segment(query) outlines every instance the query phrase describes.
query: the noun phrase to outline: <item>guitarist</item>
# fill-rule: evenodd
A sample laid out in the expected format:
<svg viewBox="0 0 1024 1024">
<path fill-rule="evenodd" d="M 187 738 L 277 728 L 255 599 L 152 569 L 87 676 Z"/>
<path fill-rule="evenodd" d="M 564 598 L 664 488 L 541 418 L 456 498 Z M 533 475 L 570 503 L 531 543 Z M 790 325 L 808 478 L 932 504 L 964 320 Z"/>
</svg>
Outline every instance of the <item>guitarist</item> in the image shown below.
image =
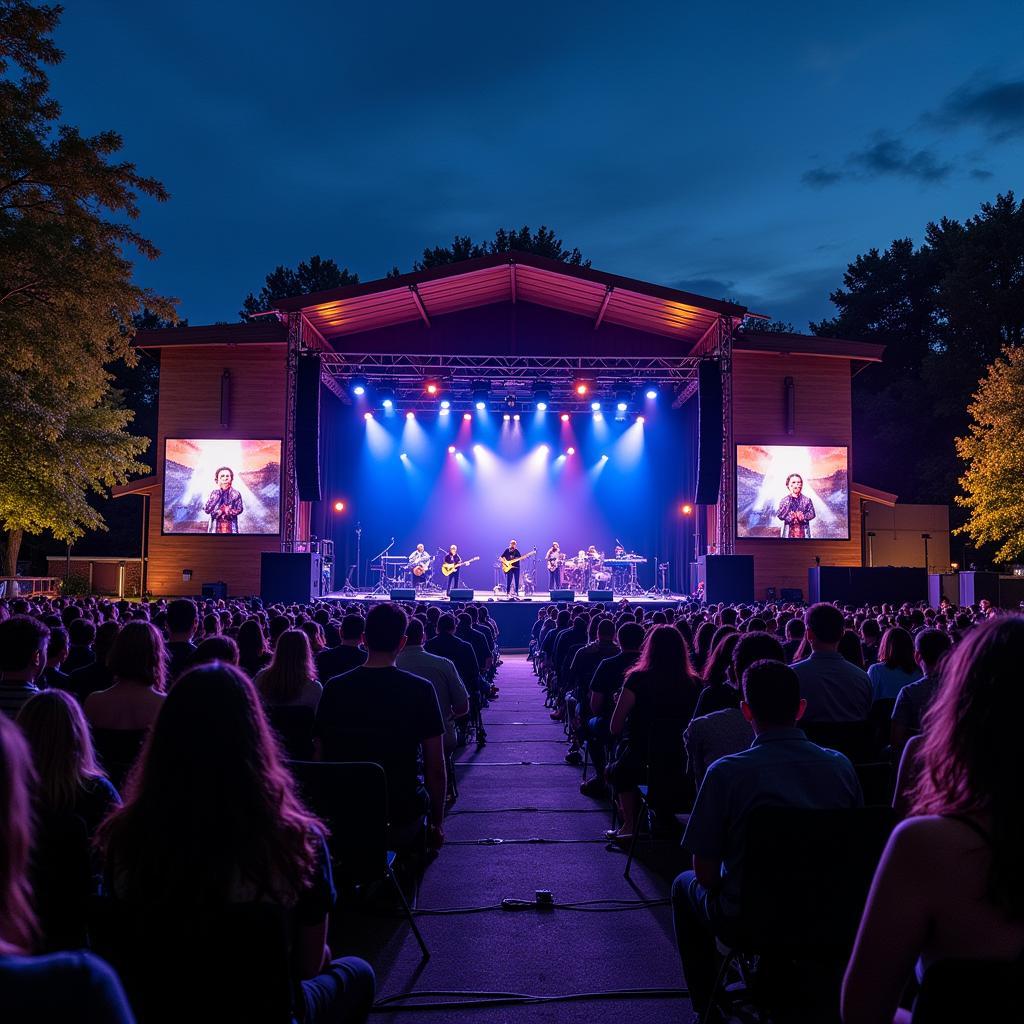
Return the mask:
<svg viewBox="0 0 1024 1024">
<path fill-rule="evenodd" d="M 507 582 L 507 586 L 506 590 L 507 596 L 511 596 L 514 590 L 514 596 L 517 600 L 519 596 L 519 586 L 521 562 L 517 561 L 505 573 Z M 516 540 L 512 539 L 507 547 L 500 557 L 509 560 L 520 558 L 520 553 L 518 549 Z"/>
<path fill-rule="evenodd" d="M 564 556 L 557 541 L 553 541 L 546 553 L 545 558 L 549 574 L 549 589 L 560 589 L 561 585 L 561 568 L 564 560 Z"/>
<path fill-rule="evenodd" d="M 457 549 L 457 545 L 451 544 L 443 559 L 443 564 L 452 565 L 457 565 L 460 560 Z M 446 594 L 450 594 L 451 590 L 458 587 L 460 569 L 456 568 L 451 575 L 447 576 L 446 589 Z"/>
</svg>

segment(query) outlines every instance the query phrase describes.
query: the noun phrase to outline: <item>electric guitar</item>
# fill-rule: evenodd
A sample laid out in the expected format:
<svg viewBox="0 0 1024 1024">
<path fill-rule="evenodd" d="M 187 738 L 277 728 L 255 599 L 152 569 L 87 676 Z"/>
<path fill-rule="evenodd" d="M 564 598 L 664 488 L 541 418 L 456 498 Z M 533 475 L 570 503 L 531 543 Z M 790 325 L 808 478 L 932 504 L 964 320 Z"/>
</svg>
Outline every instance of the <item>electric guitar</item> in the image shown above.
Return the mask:
<svg viewBox="0 0 1024 1024">
<path fill-rule="evenodd" d="M 508 573 L 523 559 L 537 553 L 535 548 L 514 558 L 510 559 L 503 557 L 500 560 L 503 573 Z"/>
<path fill-rule="evenodd" d="M 560 566 L 564 565 L 566 558 L 564 553 L 560 552 L 545 562 L 550 573 L 556 572 Z"/>
<path fill-rule="evenodd" d="M 453 575 L 461 566 L 467 565 L 478 560 L 480 556 L 473 557 L 456 563 L 442 563 L 441 570 L 442 574 L 446 577 Z"/>
</svg>

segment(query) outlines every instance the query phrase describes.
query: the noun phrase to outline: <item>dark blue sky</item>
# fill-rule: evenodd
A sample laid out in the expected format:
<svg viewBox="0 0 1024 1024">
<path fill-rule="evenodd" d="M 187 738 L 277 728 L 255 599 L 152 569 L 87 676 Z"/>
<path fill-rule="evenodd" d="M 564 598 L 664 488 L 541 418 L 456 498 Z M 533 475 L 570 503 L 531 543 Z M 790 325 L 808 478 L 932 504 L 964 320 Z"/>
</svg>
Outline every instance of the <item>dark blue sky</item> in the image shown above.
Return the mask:
<svg viewBox="0 0 1024 1024">
<path fill-rule="evenodd" d="M 236 319 L 243 298 L 273 266 L 320 253 L 372 280 L 395 264 L 407 271 L 424 246 L 447 242 L 455 232 L 489 238 L 497 226 L 548 223 L 602 269 L 737 300 L 798 326 L 830 312 L 827 295 L 856 254 L 907 234 L 919 241 L 928 219 L 970 216 L 982 202 L 1019 185 L 1024 129 L 1024 10 L 1006 0 L 962 2 L 611 3 L 573 0 L 367 4 L 295 0 L 291 4 L 213 0 L 152 4 L 93 0 L 69 4 L 57 39 L 68 57 L 52 78 L 67 120 L 88 132 L 112 127 L 124 134 L 127 156 L 168 186 L 171 202 L 146 206 L 140 226 L 164 254 L 138 271 L 141 282 L 181 299 L 180 312 L 194 323 Z"/>
</svg>

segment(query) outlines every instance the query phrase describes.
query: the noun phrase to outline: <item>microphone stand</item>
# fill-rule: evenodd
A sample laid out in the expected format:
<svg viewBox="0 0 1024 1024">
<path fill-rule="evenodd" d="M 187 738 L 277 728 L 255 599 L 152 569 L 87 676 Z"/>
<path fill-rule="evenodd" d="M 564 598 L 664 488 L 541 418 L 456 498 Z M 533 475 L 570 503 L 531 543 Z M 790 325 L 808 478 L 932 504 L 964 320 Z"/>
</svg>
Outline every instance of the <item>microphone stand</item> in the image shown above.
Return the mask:
<svg viewBox="0 0 1024 1024">
<path fill-rule="evenodd" d="M 370 560 L 371 564 L 375 561 L 379 561 L 380 565 L 379 569 L 371 571 L 378 571 L 380 575 L 377 582 L 371 592 L 371 595 L 382 595 L 390 592 L 386 584 L 386 578 L 387 572 L 384 558 L 395 542 L 394 536 L 388 545 L 374 558 Z"/>
</svg>

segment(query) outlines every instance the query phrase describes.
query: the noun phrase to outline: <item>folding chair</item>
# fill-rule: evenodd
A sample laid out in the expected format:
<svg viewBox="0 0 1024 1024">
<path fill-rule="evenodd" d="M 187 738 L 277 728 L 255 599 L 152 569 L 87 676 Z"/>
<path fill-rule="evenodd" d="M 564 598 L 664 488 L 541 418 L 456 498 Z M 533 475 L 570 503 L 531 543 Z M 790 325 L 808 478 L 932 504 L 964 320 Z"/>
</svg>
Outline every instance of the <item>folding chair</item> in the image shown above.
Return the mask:
<svg viewBox="0 0 1024 1024">
<path fill-rule="evenodd" d="M 278 737 L 287 757 L 292 760 L 303 761 L 311 761 L 313 754 L 313 734 L 315 719 L 315 710 L 309 706 L 287 705 L 266 705 L 265 710 L 268 720 Z"/>
<path fill-rule="evenodd" d="M 328 844 L 337 876 L 355 886 L 386 881 L 393 887 L 425 960 L 430 953 L 414 919 L 410 906 L 394 872 L 397 851 L 389 849 L 390 820 L 386 777 L 382 766 L 372 762 L 308 762 L 292 761 L 290 766 L 302 796 L 313 811 L 324 820 L 330 831 Z"/>
<path fill-rule="evenodd" d="M 869 762 L 877 759 L 877 752 L 872 748 L 870 723 L 866 720 L 850 722 L 829 722 L 799 723 L 800 727 L 812 742 L 822 747 L 839 751 L 844 754 L 853 762 Z"/>
</svg>

